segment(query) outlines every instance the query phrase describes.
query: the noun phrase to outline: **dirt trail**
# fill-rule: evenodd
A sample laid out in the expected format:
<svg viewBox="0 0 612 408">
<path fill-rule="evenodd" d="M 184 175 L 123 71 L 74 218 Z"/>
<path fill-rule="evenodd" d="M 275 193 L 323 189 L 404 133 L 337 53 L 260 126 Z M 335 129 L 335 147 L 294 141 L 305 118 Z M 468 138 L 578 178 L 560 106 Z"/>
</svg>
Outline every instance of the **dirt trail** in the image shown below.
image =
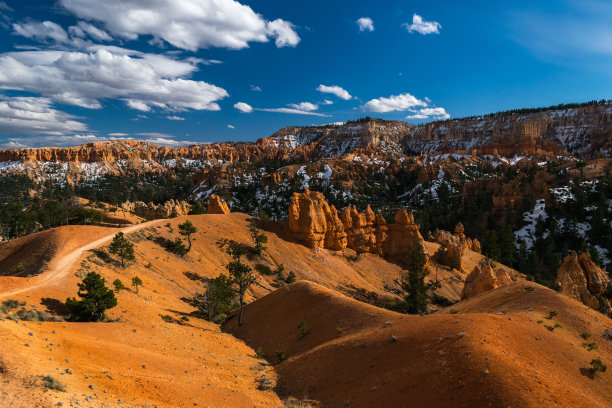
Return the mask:
<svg viewBox="0 0 612 408">
<path fill-rule="evenodd" d="M 165 219 L 160 219 L 140 224 L 117 230 L 110 234 L 77 248 L 66 254 L 51 261 L 47 270 L 42 277 L 41 281 L 23 288 L 13 290 L 5 292 L 0 292 L 0 299 L 33 290 L 45 286 L 62 278 L 66 277 L 85 252 L 99 247 L 111 240 L 118 232 L 129 233 L 155 225 L 165 221 Z"/>
</svg>

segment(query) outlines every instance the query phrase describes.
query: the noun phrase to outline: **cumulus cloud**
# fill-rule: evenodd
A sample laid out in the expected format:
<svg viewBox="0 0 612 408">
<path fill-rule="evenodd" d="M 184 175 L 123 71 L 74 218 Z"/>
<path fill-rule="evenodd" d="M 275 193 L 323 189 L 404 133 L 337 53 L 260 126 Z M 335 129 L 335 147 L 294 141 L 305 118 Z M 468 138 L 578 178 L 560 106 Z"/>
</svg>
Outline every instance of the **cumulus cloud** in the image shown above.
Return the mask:
<svg viewBox="0 0 612 408">
<path fill-rule="evenodd" d="M 76 120 L 77 118 L 67 113 L 57 110 L 52 107 L 52 102 L 49 98 L 33 97 L 6 97 L 2 96 L 0 99 L 0 133 L 6 134 L 51 135 L 61 135 L 63 134 L 87 131 L 87 125 Z"/>
<path fill-rule="evenodd" d="M 383 113 L 395 111 L 406 111 L 419 106 L 426 107 L 427 103 L 418 99 L 409 93 L 405 93 L 398 95 L 393 95 L 389 97 L 383 97 L 376 99 L 372 99 L 362 106 L 363 110 L 371 112 Z"/>
<path fill-rule="evenodd" d="M 124 101 L 128 107 L 145 112 L 155 107 L 170 110 L 180 111 L 189 109 L 217 111 L 221 109 L 216 102 L 228 96 L 227 92 L 223 89 L 205 82 L 183 79 L 198 69 L 196 63 L 184 61 L 179 61 L 163 55 L 146 54 L 111 46 L 107 47 L 98 45 L 90 48 L 88 52 L 78 52 L 51 50 L 45 51 L 25 51 L 0 54 L 0 88 L 32 92 L 48 97 L 58 102 L 87 108 L 98 109 L 102 107 L 101 100 L 108 99 L 119 99 Z"/>
<path fill-rule="evenodd" d="M 268 21 L 250 7 L 233 0 L 104 0 L 60 0 L 60 4 L 75 15 L 86 20 L 102 22 L 107 30 L 116 35 L 129 40 L 135 40 L 141 35 L 150 35 L 157 40 L 162 40 L 178 48 L 193 51 L 203 48 L 216 47 L 239 49 L 248 47 L 250 42 L 266 42 L 273 38 L 277 47 L 296 46 L 300 40 L 291 23 L 281 19 Z"/>
<path fill-rule="evenodd" d="M 253 108 L 249 105 L 247 103 L 241 102 L 239 102 L 234 105 L 234 108 L 244 113 L 249 113 L 253 112 Z"/>
<path fill-rule="evenodd" d="M 413 110 L 413 114 L 407 116 L 406 119 L 428 119 L 445 120 L 450 118 L 450 116 L 443 107 L 436 108 L 426 108 L 418 110 Z"/>
<path fill-rule="evenodd" d="M 424 21 L 422 17 L 418 14 L 414 14 L 412 24 L 404 23 L 404 27 L 405 26 L 409 32 L 417 32 L 423 35 L 432 34 L 439 34 L 439 29 L 442 27 L 441 24 L 435 21 Z"/>
<path fill-rule="evenodd" d="M 352 97 L 349 92 L 339 86 L 335 85 L 331 86 L 326 86 L 321 84 L 317 89 L 320 92 L 333 94 L 340 98 L 344 100 L 350 100 Z"/>
<path fill-rule="evenodd" d="M 359 28 L 359 31 L 374 31 L 374 27 L 372 18 L 366 17 L 360 17 L 356 22 Z"/>
<path fill-rule="evenodd" d="M 185 118 L 177 116 L 167 116 L 165 117 L 169 120 L 178 121 L 184 121 L 185 119 Z"/>
<path fill-rule="evenodd" d="M 105 140 L 105 139 L 93 134 L 77 134 L 73 135 L 48 135 L 42 136 L 16 137 L 0 138 L 0 148 L 9 149 L 31 148 L 52 146 L 61 147 L 75 146 Z"/>
<path fill-rule="evenodd" d="M 235 126 L 234 126 L 230 124 L 229 125 L 228 123 L 227 128 L 231 129 L 235 129 Z"/>
</svg>

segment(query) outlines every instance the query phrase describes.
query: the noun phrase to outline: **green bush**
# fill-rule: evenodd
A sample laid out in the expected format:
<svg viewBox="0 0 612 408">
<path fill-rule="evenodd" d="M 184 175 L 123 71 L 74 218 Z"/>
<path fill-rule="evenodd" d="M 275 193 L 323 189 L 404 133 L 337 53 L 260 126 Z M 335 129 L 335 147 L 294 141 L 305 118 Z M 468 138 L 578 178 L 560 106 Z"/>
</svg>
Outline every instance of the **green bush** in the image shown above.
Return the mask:
<svg viewBox="0 0 612 408">
<path fill-rule="evenodd" d="M 285 283 L 290 284 L 295 282 L 296 280 L 296 276 L 294 272 L 292 271 L 290 271 L 286 279 L 285 278 Z"/>
<path fill-rule="evenodd" d="M 116 279 L 113 283 L 115 289 L 113 290 L 117 293 L 122 290 L 126 288 L 120 279 Z"/>
<path fill-rule="evenodd" d="M 259 263 L 257 263 L 254 268 L 258 272 L 262 275 L 268 276 L 273 274 L 272 270 L 269 266 Z"/>
<path fill-rule="evenodd" d="M 607 370 L 607 366 L 602 363 L 601 359 L 597 358 L 598 359 L 592 359 L 590 363 L 591 367 L 589 370 L 592 374 L 594 374 L 598 372 L 604 372 Z"/>
<path fill-rule="evenodd" d="M 285 360 L 287 356 L 287 350 L 285 349 L 280 350 L 276 351 L 276 356 L 279 362 L 281 362 Z"/>
<path fill-rule="evenodd" d="M 53 377 L 49 375 L 42 377 L 43 385 L 45 388 L 59 391 L 64 392 L 66 391 L 64 386 L 60 381 Z"/>
<path fill-rule="evenodd" d="M 182 257 L 187 254 L 188 250 L 188 249 L 184 244 L 182 239 L 177 237 L 174 241 L 168 241 L 166 244 L 166 249 L 170 252 Z"/>
</svg>

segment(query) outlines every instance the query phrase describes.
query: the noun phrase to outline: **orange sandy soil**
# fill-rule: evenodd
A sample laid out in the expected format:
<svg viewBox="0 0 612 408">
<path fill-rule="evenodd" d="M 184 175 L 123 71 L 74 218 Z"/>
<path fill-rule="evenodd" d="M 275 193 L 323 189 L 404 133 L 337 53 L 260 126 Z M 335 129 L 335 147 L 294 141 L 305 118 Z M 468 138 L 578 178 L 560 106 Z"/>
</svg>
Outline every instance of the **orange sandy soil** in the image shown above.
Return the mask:
<svg viewBox="0 0 612 408">
<path fill-rule="evenodd" d="M 174 407 L 182 406 L 251 407 L 280 406 L 280 400 L 273 391 L 258 391 L 256 379 L 263 373 L 273 380 L 277 377 L 273 370 L 256 357 L 253 349 L 228 334 L 222 333 L 217 325 L 190 316 L 187 322 L 180 319 L 194 310 L 185 300 L 205 288 L 194 276 L 215 277 L 226 270 L 224 265 L 230 260 L 222 245 L 229 239 L 248 244 L 250 240 L 248 225 L 251 217 L 241 214 L 226 215 L 202 215 L 155 221 L 130 227 L 128 236 L 135 244 L 136 260 L 123 269 L 115 263 L 106 263 L 91 251 L 80 251 L 85 244 L 92 248 L 105 246 L 119 229 L 88 226 L 61 227 L 14 240 L 0 247 L 0 269 L 13 276 L 17 263 L 24 263 L 24 270 L 38 272 L 37 264 L 41 257 L 49 261 L 40 274 L 33 277 L 0 276 L 0 300 L 15 299 L 27 302 L 27 308 L 56 310 L 69 297 L 76 296 L 78 277 L 95 270 L 105 278 L 108 286 L 117 278 L 129 287 L 132 277 L 139 276 L 145 283 L 136 294 L 131 288 L 117 293 L 119 305 L 107 314 L 114 323 L 26 322 L 0 321 L 0 358 L 15 377 L 0 393 L 13 392 L 36 376 L 52 375 L 66 385 L 67 392 L 48 391 L 42 396 L 53 402 L 69 403 L 78 400 L 82 406 L 117 406 L 120 398 L 125 406 Z M 344 254 L 312 249 L 285 240 L 274 232 L 268 231 L 269 242 L 263 260 L 253 259 L 249 263 L 263 262 L 273 269 L 283 263 L 285 275 L 294 270 L 298 278 L 311 280 L 323 285 L 346 292 L 386 294 L 385 286 L 395 287 L 402 268 L 374 255 L 365 255 L 353 262 L 354 251 Z M 190 219 L 198 228 L 191 252 L 183 258 L 168 252 L 151 238 L 162 237 L 173 240 L 178 235 L 178 224 Z M 250 300 L 266 295 L 275 289 L 274 277 L 264 277 L 248 296 Z M 164 322 L 160 315 L 169 315 L 174 323 Z"/>
<path fill-rule="evenodd" d="M 249 304 L 245 309 L 243 326 L 238 327 L 235 317 L 223 326 L 254 348 L 262 347 L 279 375 L 276 388 L 279 395 L 288 395 L 315 400 L 325 407 L 574 407 L 609 407 L 612 390 L 611 372 L 600 373 L 591 378 L 587 372 L 591 359 L 598 357 L 609 364 L 612 360 L 612 343 L 601 337 L 605 329 L 612 328 L 612 320 L 562 295 L 535 284 L 533 291 L 525 290 L 525 282 L 520 282 L 483 294 L 432 315 L 424 316 L 402 315 L 361 303 L 313 283 L 300 281 Z M 582 345 L 584 341 L 579 335 L 585 331 L 591 334 L 600 349 L 588 352 Z M 564 326 L 551 332 L 542 326 L 556 322 Z M 279 363 L 275 353 L 286 349 L 286 360 Z M 308 332 L 303 336 L 298 326 L 304 319 Z M 544 318 L 552 309 L 559 315 L 551 320 Z"/>
</svg>

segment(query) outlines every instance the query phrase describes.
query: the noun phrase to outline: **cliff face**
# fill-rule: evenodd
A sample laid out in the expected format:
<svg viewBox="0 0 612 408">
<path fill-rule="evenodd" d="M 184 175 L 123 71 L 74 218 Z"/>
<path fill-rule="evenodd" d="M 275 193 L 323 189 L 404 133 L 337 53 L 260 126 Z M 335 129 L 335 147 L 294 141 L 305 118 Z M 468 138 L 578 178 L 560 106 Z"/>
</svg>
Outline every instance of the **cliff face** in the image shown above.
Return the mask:
<svg viewBox="0 0 612 408">
<path fill-rule="evenodd" d="M 563 293 L 583 303 L 593 309 L 598 310 L 603 309 L 609 312 L 611 308 L 610 301 L 602 296 L 607 287 L 610 283 L 607 274 L 591 260 L 590 254 L 586 252 L 579 255 L 574 251 L 567 256 L 558 271 L 557 282 Z"/>
</svg>

